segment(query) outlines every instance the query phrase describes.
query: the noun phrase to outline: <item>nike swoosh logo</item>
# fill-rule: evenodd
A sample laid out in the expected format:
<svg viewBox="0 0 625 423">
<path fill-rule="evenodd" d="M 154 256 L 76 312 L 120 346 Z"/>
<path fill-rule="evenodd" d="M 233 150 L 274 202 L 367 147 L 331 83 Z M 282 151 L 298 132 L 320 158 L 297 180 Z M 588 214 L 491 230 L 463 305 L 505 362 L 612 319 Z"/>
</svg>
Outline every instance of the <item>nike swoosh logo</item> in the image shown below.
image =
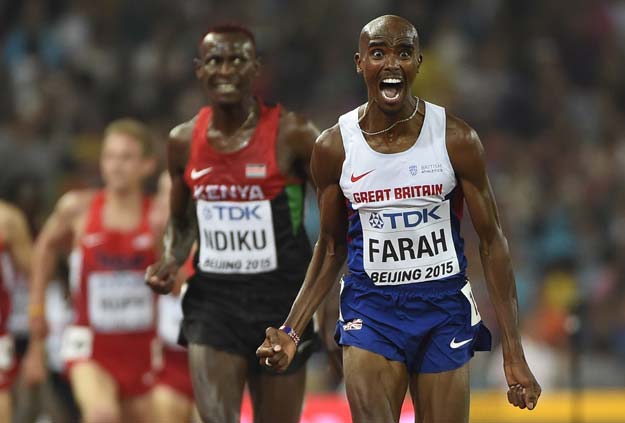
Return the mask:
<svg viewBox="0 0 625 423">
<path fill-rule="evenodd" d="M 455 336 L 450 343 L 450 347 L 453 349 L 456 349 L 461 347 L 465 345 L 471 341 L 472 339 L 472 338 L 459 342 L 455 342 Z"/>
<path fill-rule="evenodd" d="M 190 175 L 192 180 L 195 180 L 211 172 L 213 168 L 212 167 L 208 167 L 200 170 L 192 169 Z"/>
<path fill-rule="evenodd" d="M 351 178 L 351 182 L 354 183 L 361 179 L 362 178 L 374 171 L 376 169 L 374 169 L 357 176 L 355 176 L 352 172 Z"/>
<path fill-rule="evenodd" d="M 85 246 L 89 248 L 94 247 L 104 242 L 104 234 L 102 233 L 93 233 L 89 234 L 83 235 L 82 242 Z"/>
</svg>

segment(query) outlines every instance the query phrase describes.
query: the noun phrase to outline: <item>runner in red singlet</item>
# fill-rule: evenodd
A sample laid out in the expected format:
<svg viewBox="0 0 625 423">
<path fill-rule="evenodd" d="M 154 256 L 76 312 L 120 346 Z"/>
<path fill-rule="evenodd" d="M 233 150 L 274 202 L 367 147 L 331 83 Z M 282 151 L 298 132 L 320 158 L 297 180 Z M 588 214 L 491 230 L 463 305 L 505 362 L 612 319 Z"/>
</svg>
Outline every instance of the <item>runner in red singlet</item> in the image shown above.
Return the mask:
<svg viewBox="0 0 625 423">
<path fill-rule="evenodd" d="M 309 177 L 309 159 L 318 131 L 310 121 L 277 105 L 268 104 L 254 96 L 252 87 L 260 66 L 256 53 L 254 37 L 247 29 L 235 26 L 221 26 L 210 30 L 201 40 L 195 73 L 208 95 L 211 106 L 202 108 L 195 117 L 171 130 L 168 148 L 168 168 L 172 179 L 171 218 L 162 259 L 147 270 L 146 281 L 157 293 L 171 292 L 179 268 L 186 260 L 197 237 L 198 249 L 194 262 L 195 271 L 183 300 L 182 336 L 188 344 L 191 373 L 197 405 L 203 421 L 238 422 L 245 383 L 249 385 L 256 421 L 299 422 L 305 386 L 305 363 L 314 340 L 312 324 L 302 331 L 302 342 L 295 362 L 286 374 L 279 375 L 260 366 L 254 354 L 265 328 L 283 320 L 301 285 L 311 253 L 303 222 L 304 189 Z"/>
<path fill-rule="evenodd" d="M 155 241 L 158 230 L 149 225 L 151 201 L 143 192 L 143 179 L 154 170 L 149 132 L 145 126 L 131 118 L 112 122 L 105 131 L 100 165 L 104 183 L 103 190 L 78 190 L 68 192 L 59 200 L 53 213 L 46 222 L 36 242 L 33 261 L 31 307 L 43 308 L 45 287 L 61 251 L 70 249 L 70 279 L 76 316 L 74 324 L 66 329 L 63 338 L 61 353 L 67 365 L 70 381 L 84 420 L 88 422 L 152 422 L 149 392 L 153 383 L 151 360 L 152 343 L 155 337 L 156 299 L 143 283 L 143 269 L 156 258 Z M 40 340 L 45 336 L 45 323 L 31 318 L 32 338 Z"/>
<path fill-rule="evenodd" d="M 0 422 L 11 422 L 11 405 L 10 388 L 15 378 L 17 365 L 13 353 L 13 340 L 7 330 L 7 324 L 11 309 L 10 294 L 10 284 L 15 280 L 18 272 L 28 273 L 31 256 L 32 243 L 27 223 L 21 211 L 8 203 L 0 201 Z"/>
</svg>

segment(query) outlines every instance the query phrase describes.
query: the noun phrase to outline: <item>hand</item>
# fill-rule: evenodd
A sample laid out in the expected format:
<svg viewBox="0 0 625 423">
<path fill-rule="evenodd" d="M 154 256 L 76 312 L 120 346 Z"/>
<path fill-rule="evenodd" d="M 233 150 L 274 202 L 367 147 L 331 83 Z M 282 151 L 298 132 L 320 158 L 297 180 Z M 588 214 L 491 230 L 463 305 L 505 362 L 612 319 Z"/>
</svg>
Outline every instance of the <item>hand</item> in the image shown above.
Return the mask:
<svg viewBox="0 0 625 423">
<path fill-rule="evenodd" d="M 31 387 L 42 384 L 47 378 L 47 369 L 45 363 L 45 355 L 43 347 L 43 341 L 39 340 L 32 340 L 24 357 L 21 368 L 22 376 L 25 383 L 28 387 Z"/>
<path fill-rule="evenodd" d="M 179 269 L 179 266 L 176 261 L 172 256 L 164 255 L 159 261 L 149 266 L 146 271 L 145 278 L 146 284 L 155 292 L 159 294 L 169 294 L 174 287 Z"/>
<path fill-rule="evenodd" d="M 266 338 L 262 345 L 257 349 L 256 354 L 260 359 L 260 364 L 268 368 L 270 368 L 278 372 L 282 372 L 286 370 L 290 364 L 296 352 L 296 344 L 284 331 L 270 327 L 266 329 Z"/>
<path fill-rule="evenodd" d="M 536 407 L 538 399 L 541 393 L 541 388 L 528 366 L 524 358 L 513 361 L 504 361 L 504 370 L 509 389 L 507 393 L 508 401 L 515 406 L 523 409 L 527 407 L 530 411 Z"/>
</svg>

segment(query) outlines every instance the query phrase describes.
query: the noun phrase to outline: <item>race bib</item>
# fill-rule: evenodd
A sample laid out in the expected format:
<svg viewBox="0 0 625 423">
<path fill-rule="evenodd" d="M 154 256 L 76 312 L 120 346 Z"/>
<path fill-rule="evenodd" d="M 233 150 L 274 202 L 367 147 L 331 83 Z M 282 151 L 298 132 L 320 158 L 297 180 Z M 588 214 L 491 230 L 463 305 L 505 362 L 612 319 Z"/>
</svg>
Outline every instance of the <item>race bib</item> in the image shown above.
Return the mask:
<svg viewBox="0 0 625 423">
<path fill-rule="evenodd" d="M 154 304 L 153 295 L 149 288 L 145 285 L 142 272 L 134 271 L 112 271 L 108 272 L 95 272 L 90 275 L 88 281 L 88 307 L 89 317 L 92 327 L 98 332 L 113 332 L 145 330 L 151 327 L 154 321 Z"/>
<path fill-rule="evenodd" d="M 91 357 L 93 349 L 93 332 L 90 327 L 78 326 L 68 326 L 63 333 L 61 344 L 61 349 L 60 353 L 62 360 L 67 361 L 85 360 Z"/>
<path fill-rule="evenodd" d="M 441 203 L 419 208 L 386 208 L 380 211 L 359 210 L 363 234 L 363 262 L 366 273 L 376 285 L 391 285 L 415 283 L 441 279 L 459 273 L 460 268 L 452 235 L 449 200 Z"/>
<path fill-rule="evenodd" d="M 271 206 L 269 201 L 226 202 L 209 202 L 202 200 L 197 200 L 197 213 L 200 236 L 199 261 L 198 265 L 200 269 L 205 272 L 228 274 L 251 274 L 271 271 L 277 269 L 277 257 Z"/>
<path fill-rule="evenodd" d="M 177 345 L 177 342 L 180 330 L 181 323 L 183 316 L 181 304 L 181 297 L 177 297 L 172 295 L 163 295 L 159 297 L 158 322 L 158 335 L 163 341 L 171 345 Z"/>
<path fill-rule="evenodd" d="M 13 366 L 14 358 L 14 342 L 12 337 L 10 334 L 6 334 L 0 337 L 0 370 L 3 371 L 9 370 Z"/>
</svg>

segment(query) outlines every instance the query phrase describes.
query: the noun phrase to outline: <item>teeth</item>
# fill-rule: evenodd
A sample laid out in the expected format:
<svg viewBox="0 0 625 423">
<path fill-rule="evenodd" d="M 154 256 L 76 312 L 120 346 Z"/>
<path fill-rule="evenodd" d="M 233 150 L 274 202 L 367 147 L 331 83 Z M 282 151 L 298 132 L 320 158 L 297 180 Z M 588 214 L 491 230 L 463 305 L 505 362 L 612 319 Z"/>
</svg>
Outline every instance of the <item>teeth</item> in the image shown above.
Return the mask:
<svg viewBox="0 0 625 423">
<path fill-rule="evenodd" d="M 386 78 L 382 80 L 383 83 L 394 84 L 398 84 L 402 82 L 401 79 L 395 78 Z"/>
<path fill-rule="evenodd" d="M 221 92 L 231 92 L 235 90 L 235 86 L 232 84 L 218 84 L 217 86 L 217 90 Z"/>
</svg>

